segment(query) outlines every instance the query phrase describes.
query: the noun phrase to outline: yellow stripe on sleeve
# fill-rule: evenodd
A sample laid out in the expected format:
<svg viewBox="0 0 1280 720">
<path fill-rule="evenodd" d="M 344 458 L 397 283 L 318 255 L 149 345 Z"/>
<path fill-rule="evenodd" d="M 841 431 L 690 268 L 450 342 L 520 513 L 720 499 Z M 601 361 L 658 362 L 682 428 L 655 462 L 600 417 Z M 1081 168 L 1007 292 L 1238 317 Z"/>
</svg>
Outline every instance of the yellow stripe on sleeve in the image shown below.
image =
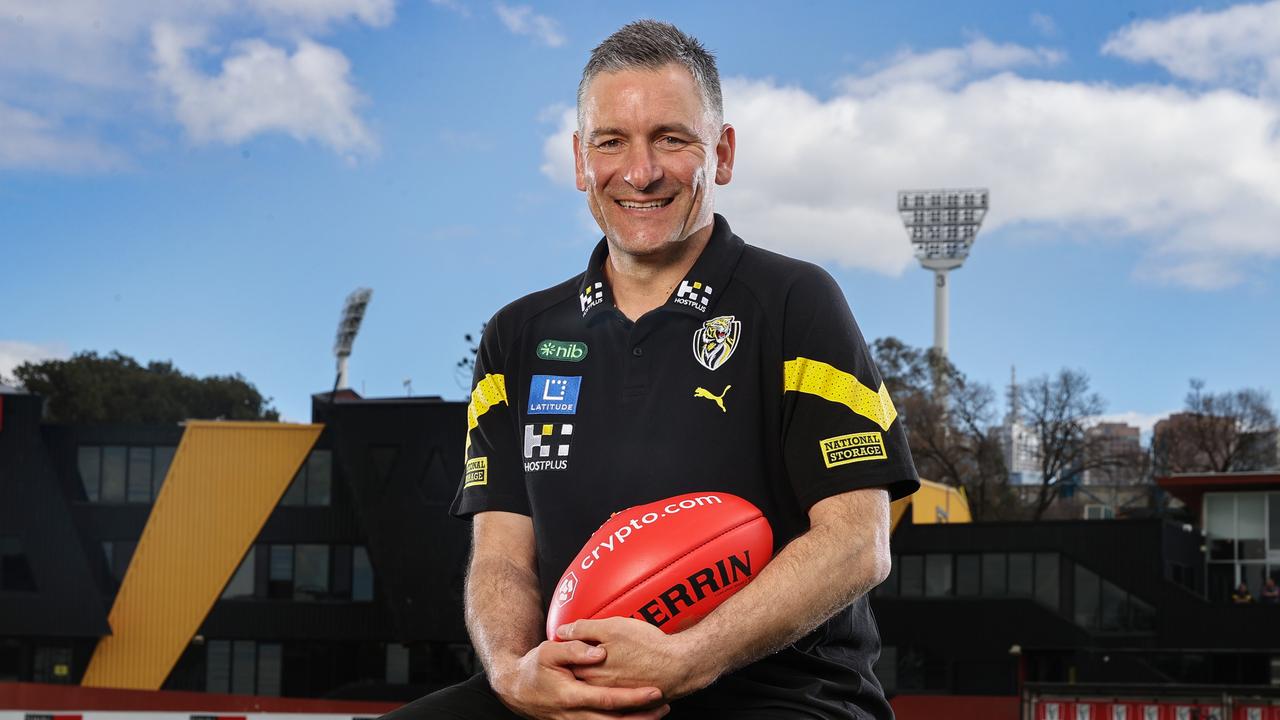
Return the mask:
<svg viewBox="0 0 1280 720">
<path fill-rule="evenodd" d="M 467 411 L 467 417 L 468 427 L 465 447 L 468 451 L 471 443 L 471 431 L 477 427 L 479 418 L 491 409 L 495 405 L 508 403 L 505 385 L 505 377 L 501 374 L 487 374 L 477 384 L 471 395 L 471 399 Z"/>
<path fill-rule="evenodd" d="M 877 391 L 865 386 L 853 375 L 821 361 L 798 357 L 784 362 L 784 381 L 783 390 L 811 394 L 832 402 L 843 404 L 855 413 L 872 421 L 887 431 L 898 415 L 883 381 Z"/>
</svg>

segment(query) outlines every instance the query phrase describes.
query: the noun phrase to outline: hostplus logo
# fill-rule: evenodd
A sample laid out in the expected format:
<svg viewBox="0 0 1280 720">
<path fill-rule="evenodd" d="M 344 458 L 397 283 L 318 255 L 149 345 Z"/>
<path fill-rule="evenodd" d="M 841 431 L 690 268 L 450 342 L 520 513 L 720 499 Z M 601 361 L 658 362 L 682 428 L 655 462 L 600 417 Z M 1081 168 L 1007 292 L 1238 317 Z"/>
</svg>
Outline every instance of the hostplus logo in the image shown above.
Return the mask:
<svg viewBox="0 0 1280 720">
<path fill-rule="evenodd" d="M 691 307 L 701 312 L 706 312 L 708 307 L 713 290 L 710 286 L 697 281 L 691 283 L 687 280 L 682 280 L 673 302 Z"/>
<path fill-rule="evenodd" d="M 583 316 L 589 310 L 602 302 L 604 298 L 603 287 L 602 282 L 597 282 L 592 285 L 587 286 L 580 294 L 580 303 Z"/>
<path fill-rule="evenodd" d="M 524 432 L 524 472 L 531 472 L 567 469 L 574 424 L 566 423 L 548 423 L 546 424 L 526 424 Z"/>
</svg>

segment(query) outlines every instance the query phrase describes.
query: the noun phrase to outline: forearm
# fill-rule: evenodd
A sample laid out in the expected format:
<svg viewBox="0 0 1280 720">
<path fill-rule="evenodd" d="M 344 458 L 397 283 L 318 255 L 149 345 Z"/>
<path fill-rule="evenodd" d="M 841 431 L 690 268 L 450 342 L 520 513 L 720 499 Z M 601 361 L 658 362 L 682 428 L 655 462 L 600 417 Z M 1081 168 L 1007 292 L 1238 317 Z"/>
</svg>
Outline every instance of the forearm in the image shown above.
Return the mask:
<svg viewBox="0 0 1280 720">
<path fill-rule="evenodd" d="M 465 585 L 464 610 L 466 623 L 473 645 L 482 664 L 491 677 L 502 673 L 543 639 L 543 619 L 538 578 L 533 570 L 534 566 L 531 549 L 528 557 L 512 556 L 513 547 L 502 549 L 495 547 L 473 549 Z"/>
<path fill-rule="evenodd" d="M 696 672 L 702 676 L 690 680 L 700 688 L 722 675 L 781 649 L 804 636 L 841 609 L 883 581 L 889 570 L 888 537 L 888 497 L 883 490 L 874 490 L 857 501 L 839 508 L 832 522 L 816 523 L 807 531 L 793 540 L 748 584 L 697 625 L 681 633 L 688 647 L 697 648 L 700 656 Z M 861 528 L 859 532 L 847 532 L 850 526 Z"/>
</svg>

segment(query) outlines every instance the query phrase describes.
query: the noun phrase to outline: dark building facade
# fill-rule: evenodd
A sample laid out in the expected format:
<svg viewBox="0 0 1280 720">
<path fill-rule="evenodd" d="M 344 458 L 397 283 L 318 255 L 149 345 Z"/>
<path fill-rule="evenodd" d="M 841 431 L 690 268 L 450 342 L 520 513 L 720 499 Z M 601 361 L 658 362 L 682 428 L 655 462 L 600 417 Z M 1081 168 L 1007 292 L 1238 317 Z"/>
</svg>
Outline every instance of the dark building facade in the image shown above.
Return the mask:
<svg viewBox="0 0 1280 720">
<path fill-rule="evenodd" d="M 477 668 L 462 623 L 462 582 L 470 528 L 446 513 L 462 472 L 466 404 L 431 398 L 365 399 L 344 393 L 313 397 L 313 421 L 325 426 L 163 684 L 165 689 L 282 696 L 401 700 L 465 677 Z M 893 536 L 894 572 L 872 597 L 885 648 L 877 670 L 891 694 L 1016 695 L 1026 685 L 1087 683 L 1265 688 L 1280 681 L 1280 605 L 1234 606 L 1206 597 L 1206 538 L 1198 527 L 1153 520 L 914 525 L 905 519 Z M 0 394 L 0 681 L 80 683 L 101 639 L 113 633 L 108 617 L 186 431 L 183 426 L 66 426 L 41 423 L 42 400 L 34 395 Z"/>
</svg>

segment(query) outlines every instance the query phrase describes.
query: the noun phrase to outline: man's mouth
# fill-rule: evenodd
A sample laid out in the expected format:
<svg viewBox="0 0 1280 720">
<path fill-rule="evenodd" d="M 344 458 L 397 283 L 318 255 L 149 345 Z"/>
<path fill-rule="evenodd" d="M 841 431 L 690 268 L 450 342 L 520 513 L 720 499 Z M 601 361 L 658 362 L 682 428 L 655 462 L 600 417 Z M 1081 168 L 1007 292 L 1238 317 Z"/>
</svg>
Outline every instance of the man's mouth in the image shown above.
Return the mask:
<svg viewBox="0 0 1280 720">
<path fill-rule="evenodd" d="M 656 209 L 664 207 L 670 204 L 674 198 L 666 198 L 646 201 L 616 200 L 615 202 L 622 207 L 627 209 L 646 210 Z"/>
</svg>

